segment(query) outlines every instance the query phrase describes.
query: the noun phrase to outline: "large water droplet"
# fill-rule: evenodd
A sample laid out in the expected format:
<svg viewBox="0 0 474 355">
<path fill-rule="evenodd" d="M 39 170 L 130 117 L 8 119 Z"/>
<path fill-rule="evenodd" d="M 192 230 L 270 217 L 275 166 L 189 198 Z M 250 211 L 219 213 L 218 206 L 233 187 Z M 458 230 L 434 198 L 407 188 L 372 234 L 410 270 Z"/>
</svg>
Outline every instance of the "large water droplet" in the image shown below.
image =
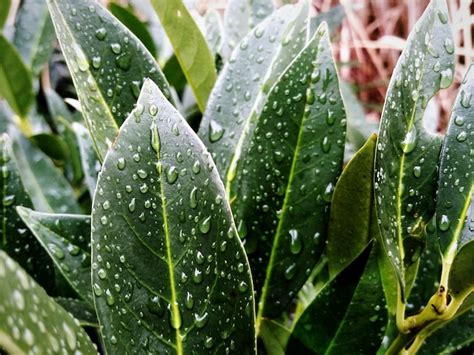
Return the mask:
<svg viewBox="0 0 474 355">
<path fill-rule="evenodd" d="M 450 225 L 450 221 L 448 217 L 448 216 L 443 214 L 441 217 L 438 225 L 440 230 L 443 231 L 447 231 L 449 229 Z"/>
<path fill-rule="evenodd" d="M 411 152 L 415 149 L 417 142 L 417 131 L 415 126 L 413 125 L 410 130 L 409 130 L 405 136 L 404 140 L 402 142 L 402 148 L 403 152 L 407 154 Z"/>
<path fill-rule="evenodd" d="M 216 142 L 221 139 L 223 135 L 225 130 L 224 129 L 220 124 L 212 120 L 211 121 L 209 125 L 209 139 L 211 143 Z"/>
<path fill-rule="evenodd" d="M 297 230 L 295 229 L 291 229 L 290 231 L 289 229 L 290 239 L 290 249 L 291 253 L 296 254 L 300 253 L 302 249 L 302 242 Z"/>
<path fill-rule="evenodd" d="M 208 216 L 200 221 L 199 225 L 199 229 L 201 233 L 206 234 L 210 231 L 211 223 L 211 216 Z"/>
</svg>

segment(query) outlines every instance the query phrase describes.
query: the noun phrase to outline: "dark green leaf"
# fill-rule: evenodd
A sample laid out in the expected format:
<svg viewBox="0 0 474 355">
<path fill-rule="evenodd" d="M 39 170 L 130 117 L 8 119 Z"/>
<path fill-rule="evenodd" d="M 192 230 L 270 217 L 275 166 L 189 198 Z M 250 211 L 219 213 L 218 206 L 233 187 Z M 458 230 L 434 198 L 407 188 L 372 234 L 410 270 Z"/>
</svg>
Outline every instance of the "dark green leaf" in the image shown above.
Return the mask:
<svg viewBox="0 0 474 355">
<path fill-rule="evenodd" d="M 145 24 L 140 21 L 130 10 L 115 3 L 109 3 L 109 8 L 112 14 L 118 19 L 133 33 L 137 36 L 137 37 L 143 44 L 153 56 L 156 56 L 157 50 L 154 42 L 152 37 Z"/>
<path fill-rule="evenodd" d="M 225 42 L 224 55 L 229 58 L 233 50 L 237 47 L 239 43 L 250 31 L 267 17 L 274 11 L 273 0 L 230 0 L 227 5 L 224 15 Z"/>
<path fill-rule="evenodd" d="M 54 30 L 45 0 L 23 0 L 19 9 L 15 23 L 15 31 L 13 39 L 13 43 L 26 64 L 28 65 L 33 75 L 38 75 L 44 65 L 49 59 L 53 52 Z"/>
<path fill-rule="evenodd" d="M 287 353 L 340 354 L 372 354 L 379 347 L 383 334 L 382 330 L 386 323 L 383 292 L 378 269 L 375 245 L 369 247 L 347 268 L 343 271 L 321 291 L 312 303 L 301 316 L 294 327 L 287 349 Z M 372 249 L 368 258 L 370 249 Z"/>
<path fill-rule="evenodd" d="M 251 119 L 266 101 L 266 97 L 270 88 L 277 80 L 283 71 L 302 49 L 306 43 L 305 21 L 307 16 L 307 6 L 303 4 L 298 6 L 289 5 L 282 8 L 254 29 L 234 52 L 232 58 L 222 70 L 210 97 L 208 105 L 199 129 L 199 135 L 212 154 L 222 180 L 226 181 L 229 166 L 233 156 L 239 152 L 236 147 L 244 134 L 244 127 L 251 125 Z M 262 55 L 249 55 L 261 51 Z"/>
<path fill-rule="evenodd" d="M 89 191 L 91 197 L 94 194 L 97 183 L 97 176 L 100 169 L 100 163 L 95 152 L 93 147 L 93 143 L 88 131 L 84 126 L 79 123 L 74 122 L 72 126 L 78 142 L 80 150 L 80 156 L 83 172 L 84 170 L 85 181 Z"/>
<path fill-rule="evenodd" d="M 20 133 L 15 130 L 11 130 L 13 152 L 23 184 L 31 199 L 36 210 L 51 213 L 82 213 L 77 203 L 75 194 L 71 186 L 61 173 L 47 156 Z"/>
<path fill-rule="evenodd" d="M 291 331 L 282 325 L 272 320 L 268 319 L 263 319 L 260 328 L 259 336 L 263 343 L 265 350 L 266 354 L 277 355 L 284 355 L 287 343 L 289 338 L 291 334 Z"/>
<path fill-rule="evenodd" d="M 0 96 L 4 97 L 11 107 L 21 118 L 25 118 L 34 99 L 32 86 L 31 75 L 15 48 L 10 44 L 4 36 L 0 34 Z"/>
<path fill-rule="evenodd" d="M 9 13 L 11 5 L 11 0 L 3 0 L 2 5 L 0 8 L 0 31 L 1 33 L 2 29 L 8 18 Z"/>
<path fill-rule="evenodd" d="M 208 99 L 208 98 L 216 80 L 216 71 L 213 56 L 199 28 L 181 0 L 152 0 L 152 4 L 160 19 L 162 25 L 166 32 L 174 50 L 175 55 L 187 80 L 193 91 L 198 106 L 203 113 Z"/>
<path fill-rule="evenodd" d="M 474 106 L 471 102 L 471 98 L 474 93 L 474 70 L 472 65 L 465 77 L 461 86 L 454 105 L 447 133 L 445 137 L 441 153 L 438 185 L 439 189 L 436 204 L 437 225 L 440 249 L 443 255 L 443 262 L 450 264 L 458 251 L 468 242 L 474 238 L 474 233 L 467 228 L 466 232 L 463 232 L 464 225 L 474 223 L 474 212 L 470 212 L 472 216 L 466 223 L 466 219 L 469 214 L 474 188 Z"/>
<path fill-rule="evenodd" d="M 34 349 L 39 353 L 49 354 L 72 353 L 95 354 L 97 351 L 85 332 L 79 325 L 77 320 L 73 318 L 51 298 L 44 291 L 25 271 L 2 251 L 0 251 L 0 299 L 2 300 L 0 316 L 0 347 L 10 354 L 24 354 L 29 353 Z"/>
<path fill-rule="evenodd" d="M 160 69 L 149 52 L 133 34 L 96 1 L 90 0 L 75 1 L 71 0 L 47 0 L 52 19 L 78 94 L 86 124 L 92 136 L 99 159 L 103 160 L 108 148 L 117 135 L 119 127 L 133 107 L 139 94 L 144 78 L 148 77 L 155 81 L 162 89 L 166 97 L 170 99 L 168 85 Z"/>
<path fill-rule="evenodd" d="M 163 69 L 163 72 L 172 87 L 180 94 L 184 89 L 187 83 L 186 78 L 183 72 L 175 55 L 172 55 L 166 63 Z"/>
<path fill-rule="evenodd" d="M 68 145 L 59 136 L 45 133 L 40 133 L 42 134 L 37 134 L 30 137 L 33 143 L 39 148 L 47 155 L 51 158 L 55 160 L 65 160 L 69 158 L 70 153 Z"/>
<path fill-rule="evenodd" d="M 320 258 L 325 246 L 326 234 L 326 223 L 329 216 L 329 204 L 334 186 L 341 169 L 344 147 L 345 115 L 326 26 L 322 26 L 269 91 L 267 100 L 261 111 L 252 115 L 240 139 L 227 176 L 226 186 L 240 236 L 245 239 L 245 245 L 252 267 L 254 282 L 260 298 L 257 322 L 263 317 L 276 317 L 282 312 L 304 283 Z"/>
<path fill-rule="evenodd" d="M 372 237 L 370 230 L 372 215 L 372 207 L 373 171 L 376 141 L 375 133 L 356 154 L 344 169 L 336 184 L 332 199 L 329 225 L 328 229 L 327 252 L 329 270 L 331 277 L 335 276 L 353 261 L 367 246 Z"/>
<path fill-rule="evenodd" d="M 57 267 L 72 287 L 82 299 L 93 305 L 90 270 L 91 270 L 90 243 L 90 217 L 85 215 L 51 214 L 37 212 L 27 208 L 19 207 L 17 209 L 18 213 L 24 222 L 33 233 L 54 262 Z"/>
<path fill-rule="evenodd" d="M 253 289 L 250 272 L 243 247 L 238 237 L 223 187 L 213 163 L 205 148 L 184 120 L 168 102 L 153 82 L 147 80 L 138 101 L 137 107 L 123 125 L 119 135 L 107 156 L 100 173 L 92 211 L 92 247 L 93 281 L 96 308 L 102 328 L 103 339 L 108 352 L 132 351 L 147 338 L 147 351 L 154 353 L 164 352 L 189 353 L 246 349 L 246 353 L 254 353 L 255 338 Z"/>
<path fill-rule="evenodd" d="M 76 318 L 81 326 L 86 326 L 98 328 L 98 321 L 93 307 L 84 301 L 76 299 L 70 298 L 61 297 L 57 297 L 53 299 L 62 307 L 71 314 L 72 317 Z"/>
<path fill-rule="evenodd" d="M 474 239 L 464 245 L 458 252 L 453 261 L 449 275 L 449 291 L 451 296 L 455 299 L 461 299 L 470 293 L 474 291 Z"/>
<path fill-rule="evenodd" d="M 377 216 L 380 221 L 383 247 L 396 271 L 401 290 L 401 298 L 405 301 L 405 269 L 418 260 L 419 253 L 423 245 L 423 228 L 433 214 L 436 188 L 436 171 L 441 142 L 440 138 L 427 132 L 423 126 L 423 112 L 427 103 L 439 89 L 449 86 L 453 77 L 453 42 L 450 27 L 447 21 L 447 9 L 444 0 L 432 0 L 410 35 L 405 48 L 393 73 L 382 115 L 376 153 L 375 174 L 375 195 Z"/>
<path fill-rule="evenodd" d="M 15 159 L 12 152 L 11 142 L 8 135 L 4 134 L 0 137 L 1 155 L 0 162 L 2 174 L 0 174 L 1 208 L 2 231 L 2 236 L 0 245 L 0 249 L 4 250 L 12 257 L 38 282 L 46 289 L 50 292 L 54 287 L 54 272 L 52 263 L 48 256 L 17 214 L 15 207 L 20 206 L 32 207 L 31 201 L 22 184 Z"/>
</svg>

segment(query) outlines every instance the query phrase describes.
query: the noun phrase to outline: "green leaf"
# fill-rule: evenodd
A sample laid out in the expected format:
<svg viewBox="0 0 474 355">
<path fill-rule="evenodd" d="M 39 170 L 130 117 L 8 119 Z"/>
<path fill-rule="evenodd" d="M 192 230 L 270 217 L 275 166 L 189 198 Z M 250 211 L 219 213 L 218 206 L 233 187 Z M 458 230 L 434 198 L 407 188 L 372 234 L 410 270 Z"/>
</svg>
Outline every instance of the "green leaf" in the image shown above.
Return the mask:
<svg viewBox="0 0 474 355">
<path fill-rule="evenodd" d="M 4 97 L 11 107 L 21 118 L 25 118 L 34 99 L 32 86 L 31 75 L 15 48 L 10 44 L 4 36 L 0 34 L 0 48 L 2 49 L 0 52 L 0 96 Z"/>
<path fill-rule="evenodd" d="M 453 109 L 447 133 L 444 140 L 440 158 L 439 179 L 438 183 L 439 189 L 436 204 L 437 225 L 440 249 L 445 263 L 451 263 L 457 252 L 468 242 L 474 238 L 474 233 L 467 231 L 463 232 L 472 202 L 474 187 L 474 106 L 471 102 L 471 98 L 474 92 L 474 70 L 471 66 L 467 73 L 459 90 Z M 467 224 L 474 223 L 470 220 Z"/>
<path fill-rule="evenodd" d="M 40 133 L 32 136 L 30 138 L 32 142 L 46 154 L 46 155 L 55 160 L 66 160 L 69 156 L 70 153 L 69 148 L 65 141 L 58 136 L 53 134 L 44 133 Z"/>
<path fill-rule="evenodd" d="M 2 174 L 0 174 L 1 208 L 2 234 L 0 248 L 6 252 L 12 257 L 38 282 L 50 292 L 54 287 L 54 273 L 53 266 L 48 256 L 17 214 L 15 207 L 20 206 L 32 207 L 32 203 L 28 195 L 25 190 L 19 175 L 17 164 L 13 155 L 11 141 L 6 133 L 0 136 L 0 142 L 1 154 L 0 163 Z"/>
<path fill-rule="evenodd" d="M 377 137 L 374 133 L 356 154 L 344 169 L 336 184 L 332 199 L 330 217 L 328 229 L 327 252 L 329 272 L 332 278 L 354 261 L 365 248 L 373 237 L 370 232 L 371 220 L 376 217 L 372 215 L 373 168 L 374 162 L 376 141 Z"/>
<path fill-rule="evenodd" d="M 343 271 L 320 292 L 312 303 L 301 316 L 294 327 L 287 348 L 287 353 L 340 354 L 351 354 L 355 353 L 366 354 L 374 353 L 379 346 L 383 335 L 382 329 L 386 324 L 386 319 L 384 307 L 385 303 L 378 268 L 376 253 L 376 245 L 374 244 L 364 252 L 347 268 Z M 371 337 L 362 336 L 365 334 Z"/>
<path fill-rule="evenodd" d="M 163 72 L 172 87 L 180 94 L 182 93 L 187 83 L 186 78 L 176 56 L 172 55 L 166 63 L 163 68 Z"/>
<path fill-rule="evenodd" d="M 291 334 L 291 331 L 282 325 L 272 320 L 268 319 L 264 319 L 261 324 L 259 336 L 263 343 L 265 350 L 265 354 L 278 355 L 284 355 L 287 343 L 289 338 Z"/>
<path fill-rule="evenodd" d="M 216 71 L 213 56 L 199 28 L 188 11 L 182 0 L 152 0 L 152 4 L 160 19 L 162 25 L 166 32 L 174 50 L 175 55 L 189 84 L 192 89 L 198 106 L 201 112 L 204 112 L 208 98 L 216 80 Z"/>
<path fill-rule="evenodd" d="M 93 147 L 93 143 L 88 131 L 82 124 L 75 122 L 72 126 L 78 142 L 80 150 L 80 156 L 83 172 L 84 170 L 85 181 L 89 191 L 91 197 L 94 195 L 97 182 L 97 176 L 100 169 L 100 163 L 95 152 Z"/>
<path fill-rule="evenodd" d="M 81 213 L 75 194 L 71 186 L 59 170 L 47 156 L 20 133 L 15 130 L 11 130 L 13 153 L 17 163 L 22 182 L 31 199 L 36 210 L 51 213 Z"/>
<path fill-rule="evenodd" d="M 47 7 L 46 1 L 28 0 L 23 0 L 16 17 L 13 43 L 26 64 L 28 65 L 34 76 L 38 75 L 45 64 L 49 59 L 53 51 L 55 35 L 53 25 Z"/>
<path fill-rule="evenodd" d="M 73 318 L 60 306 L 37 284 L 29 276 L 18 264 L 11 259 L 4 252 L 0 250 L 0 299 L 2 299 L 0 317 L 0 348 L 11 354 L 25 354 L 31 352 L 33 348 L 39 353 L 58 353 L 62 352 L 91 354 L 98 353 L 86 333 L 80 326 L 77 321 Z"/>
<path fill-rule="evenodd" d="M 451 296 L 456 299 L 461 299 L 470 293 L 474 292 L 474 239 L 464 245 L 458 252 L 453 261 L 449 275 L 449 291 Z"/>
<path fill-rule="evenodd" d="M 250 31 L 267 17 L 274 11 L 273 0 L 230 0 L 227 5 L 224 15 L 225 43 L 224 54 L 226 57 L 230 57 L 230 55 L 240 42 Z"/>
<path fill-rule="evenodd" d="M 139 94 L 144 78 L 150 78 L 156 82 L 164 92 L 166 97 L 170 98 L 168 85 L 161 71 L 153 57 L 135 36 L 96 1 L 90 0 L 84 0 L 79 2 L 71 0 L 48 0 L 48 5 L 58 37 L 75 85 L 87 127 L 91 133 L 99 159 L 103 160 L 108 149 L 116 137 L 119 127 L 132 109 Z"/>
<path fill-rule="evenodd" d="M 153 56 L 156 56 L 157 50 L 154 42 L 152 37 L 145 24 L 138 19 L 132 11 L 115 3 L 109 3 L 109 8 L 112 14 L 123 24 L 132 32 L 133 32 Z"/>
<path fill-rule="evenodd" d="M 72 317 L 77 319 L 82 327 L 86 327 L 84 326 L 99 328 L 97 317 L 95 313 L 95 309 L 90 305 L 84 301 L 76 299 L 70 298 L 61 297 L 57 297 L 53 299 L 62 307 L 68 312 L 70 313 Z"/>
<path fill-rule="evenodd" d="M 90 217 L 85 215 L 56 214 L 52 214 L 37 212 L 27 208 L 22 207 L 18 207 L 17 211 L 24 222 L 33 233 L 54 262 L 56 266 L 71 286 L 83 300 L 93 305 L 91 282 L 90 229 Z"/>
<path fill-rule="evenodd" d="M 205 148 L 184 120 L 168 102 L 153 82 L 146 81 L 136 108 L 124 124 L 102 167 L 94 200 L 92 214 L 92 264 L 96 266 L 92 274 L 96 308 L 101 325 L 104 343 L 108 352 L 132 351 L 146 338 L 148 351 L 153 353 L 174 352 L 179 354 L 195 352 L 223 351 L 245 346 L 249 353 L 255 353 L 254 301 L 251 276 L 243 247 L 238 237 L 223 187 L 215 167 Z"/>
<path fill-rule="evenodd" d="M 227 176 L 226 187 L 240 236 L 245 239 L 245 245 L 252 268 L 255 286 L 260 295 L 257 323 L 263 317 L 276 317 L 282 312 L 301 287 L 320 258 L 325 246 L 327 221 L 329 216 L 329 204 L 334 186 L 341 169 L 344 147 L 345 113 L 338 87 L 338 79 L 332 55 L 327 26 L 322 26 L 289 66 L 270 90 L 267 100 L 261 111 L 252 115 L 240 139 Z"/>
<path fill-rule="evenodd" d="M 307 15 L 307 3 L 296 6 L 289 5 L 281 8 L 247 35 L 238 48 L 233 52 L 233 56 L 221 72 L 211 95 L 198 132 L 200 137 L 211 153 L 223 181 L 225 181 L 231 161 L 238 152 L 237 145 L 240 145 L 241 136 L 245 136 L 244 132 L 256 110 L 261 108 L 265 102 L 269 90 L 277 80 L 284 70 L 304 47 L 306 38 L 305 23 Z M 266 54 L 260 56 L 250 55 L 260 51 Z"/>
<path fill-rule="evenodd" d="M 453 77 L 454 64 L 452 35 L 447 19 L 447 8 L 443 0 L 433 0 L 417 23 L 409 38 L 392 76 L 381 120 L 377 146 L 375 168 L 375 195 L 377 216 L 380 222 L 383 246 L 395 270 L 400 284 L 402 301 L 405 301 L 405 269 L 416 261 L 423 244 L 423 228 L 433 214 L 436 188 L 436 171 L 441 142 L 440 138 L 427 132 L 423 126 L 423 112 L 428 102 L 439 89 L 449 86 Z"/>
<path fill-rule="evenodd" d="M 9 13 L 11 5 L 11 0 L 3 0 L 2 5 L 0 8 L 0 32 L 1 32 L 8 18 Z"/>
</svg>

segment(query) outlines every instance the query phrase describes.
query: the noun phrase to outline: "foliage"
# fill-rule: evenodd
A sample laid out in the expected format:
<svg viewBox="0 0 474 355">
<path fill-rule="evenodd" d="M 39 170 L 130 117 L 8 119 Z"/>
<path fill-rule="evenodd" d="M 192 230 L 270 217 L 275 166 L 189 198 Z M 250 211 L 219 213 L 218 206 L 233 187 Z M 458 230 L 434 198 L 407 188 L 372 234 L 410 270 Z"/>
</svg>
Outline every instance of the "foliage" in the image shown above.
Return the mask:
<svg viewBox="0 0 474 355">
<path fill-rule="evenodd" d="M 45 3 L 23 0 L 17 13 L 13 35 L 0 34 L 0 136 L 2 238 L 0 245 L 0 353 L 79 351 L 83 353 L 218 353 L 273 354 L 296 353 L 329 354 L 354 353 L 380 354 L 451 352 L 472 347 L 474 296 L 473 172 L 474 148 L 474 70 L 469 70 L 461 84 L 445 136 L 435 135 L 424 128 L 424 113 L 429 100 L 452 83 L 454 69 L 454 48 L 445 2 L 432 0 L 408 39 L 389 86 L 378 135 L 374 133 L 349 86 L 338 79 L 338 64 L 332 53 L 331 37 L 344 17 L 344 8 L 336 7 L 309 19 L 309 2 L 274 8 L 271 0 L 231 0 L 222 19 L 214 10 L 201 15 L 180 1 L 110 2 L 106 8 L 94 0 L 49 0 Z M 9 0 L 0 10 L 0 29 L 11 10 Z M 61 51 L 53 54 L 57 38 Z"/>
</svg>

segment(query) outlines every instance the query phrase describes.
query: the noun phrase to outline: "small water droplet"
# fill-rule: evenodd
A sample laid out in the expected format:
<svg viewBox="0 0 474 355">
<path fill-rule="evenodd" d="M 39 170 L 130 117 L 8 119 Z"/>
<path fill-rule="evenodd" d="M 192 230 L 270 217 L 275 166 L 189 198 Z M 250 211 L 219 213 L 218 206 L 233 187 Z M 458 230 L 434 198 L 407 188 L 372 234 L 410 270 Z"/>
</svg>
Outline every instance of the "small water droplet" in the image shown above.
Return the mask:
<svg viewBox="0 0 474 355">
<path fill-rule="evenodd" d="M 211 143 L 213 143 L 218 141 L 221 139 L 223 135 L 225 130 L 224 129 L 220 124 L 212 120 L 211 121 L 209 125 L 209 139 Z"/>
<path fill-rule="evenodd" d="M 448 216 L 443 214 L 441 217 L 438 225 L 440 230 L 443 231 L 447 231 L 449 229 L 450 225 L 450 221 L 448 217 Z"/>
<path fill-rule="evenodd" d="M 296 254 L 300 253 L 302 249 L 302 242 L 297 230 L 295 229 L 291 229 L 290 231 L 289 229 L 290 239 L 290 249 L 291 253 Z"/>
</svg>

